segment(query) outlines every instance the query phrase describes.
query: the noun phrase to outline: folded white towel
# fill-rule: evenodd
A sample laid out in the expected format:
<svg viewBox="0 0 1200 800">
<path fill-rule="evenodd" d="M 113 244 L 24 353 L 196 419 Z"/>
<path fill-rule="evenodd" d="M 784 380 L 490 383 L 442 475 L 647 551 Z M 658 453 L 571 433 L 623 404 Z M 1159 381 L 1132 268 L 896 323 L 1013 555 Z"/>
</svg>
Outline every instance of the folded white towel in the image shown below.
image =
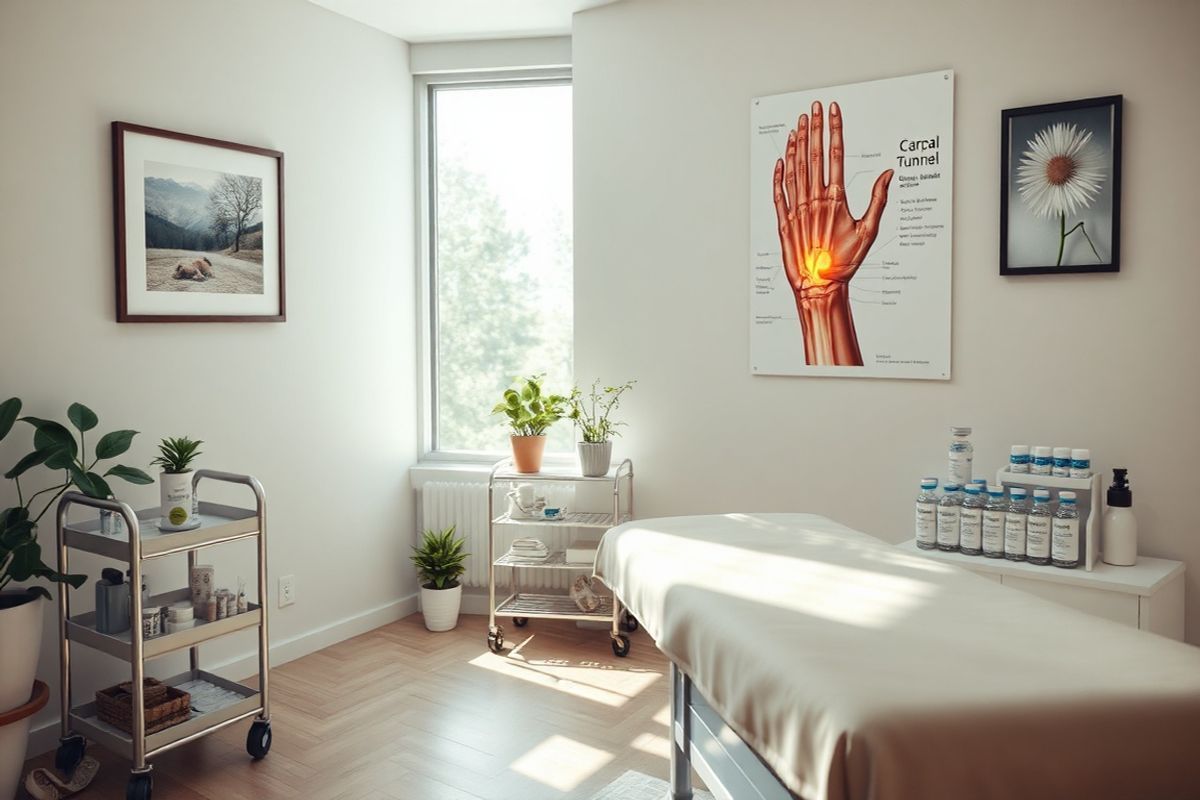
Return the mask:
<svg viewBox="0 0 1200 800">
<path fill-rule="evenodd" d="M 543 562 L 549 557 L 549 550 L 543 541 L 530 537 L 523 537 L 514 540 L 506 556 L 507 561 L 534 564 Z"/>
</svg>

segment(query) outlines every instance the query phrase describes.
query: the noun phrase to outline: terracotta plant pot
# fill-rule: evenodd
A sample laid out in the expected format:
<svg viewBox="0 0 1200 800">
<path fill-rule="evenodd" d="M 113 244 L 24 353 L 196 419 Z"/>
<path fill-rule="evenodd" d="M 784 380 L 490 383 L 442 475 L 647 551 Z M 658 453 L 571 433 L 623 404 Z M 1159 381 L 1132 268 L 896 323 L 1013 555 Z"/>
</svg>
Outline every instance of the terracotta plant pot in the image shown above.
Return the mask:
<svg viewBox="0 0 1200 800">
<path fill-rule="evenodd" d="M 456 627 L 460 610 L 462 593 L 462 587 L 460 583 L 452 588 L 440 590 L 422 586 L 421 591 L 421 608 L 426 628 L 434 632 L 442 632 L 451 630 Z"/>
<path fill-rule="evenodd" d="M 546 435 L 537 436 L 512 436 L 511 439 L 514 465 L 517 473 L 530 474 L 540 472 L 546 441 Z"/>
</svg>

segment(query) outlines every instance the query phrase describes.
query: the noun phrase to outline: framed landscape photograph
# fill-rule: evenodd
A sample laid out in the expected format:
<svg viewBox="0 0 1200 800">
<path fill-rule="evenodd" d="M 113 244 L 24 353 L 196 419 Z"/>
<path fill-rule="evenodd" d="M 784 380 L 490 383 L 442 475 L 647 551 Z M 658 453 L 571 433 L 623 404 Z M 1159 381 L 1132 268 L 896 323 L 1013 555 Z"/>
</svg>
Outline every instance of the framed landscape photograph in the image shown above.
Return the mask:
<svg viewBox="0 0 1200 800">
<path fill-rule="evenodd" d="M 1076 101 L 1002 110 L 1002 128 L 1000 230 L 1000 274 L 1005 275 L 1105 272 L 1119 272 L 1122 122 L 1122 96 L 1118 95 Z"/>
<path fill-rule="evenodd" d="M 117 301 L 118 322 L 220 322 L 285 321 L 285 303 L 283 215 L 283 154 L 277 151 L 121 122 L 113 122 L 114 188 Z"/>
</svg>

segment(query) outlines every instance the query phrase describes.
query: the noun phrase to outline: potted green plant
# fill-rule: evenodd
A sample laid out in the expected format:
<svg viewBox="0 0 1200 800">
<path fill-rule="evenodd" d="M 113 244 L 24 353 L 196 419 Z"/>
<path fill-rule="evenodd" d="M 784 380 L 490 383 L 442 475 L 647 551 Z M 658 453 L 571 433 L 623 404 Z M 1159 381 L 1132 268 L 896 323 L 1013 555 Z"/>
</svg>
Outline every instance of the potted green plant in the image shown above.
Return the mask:
<svg viewBox="0 0 1200 800">
<path fill-rule="evenodd" d="M 581 472 L 586 477 L 597 477 L 606 475 L 611 465 L 612 436 L 620 435 L 616 428 L 626 423 L 611 420 L 612 412 L 618 408 L 621 395 L 632 389 L 636 381 L 630 381 L 617 386 L 606 386 L 601 391 L 598 380 L 594 382 L 586 398 L 578 387 L 574 387 L 570 396 L 570 411 L 569 416 L 581 433 L 583 440 L 577 443 Z"/>
<path fill-rule="evenodd" d="M 565 415 L 568 398 L 558 394 L 546 394 L 543 389 L 544 375 L 536 375 L 521 379 L 503 393 L 503 401 L 494 407 L 492 413 L 505 415 L 512 430 L 511 443 L 515 470 L 520 473 L 535 473 L 540 470 L 545 447 L 545 434 L 547 429 Z"/>
<path fill-rule="evenodd" d="M 453 525 L 442 531 L 425 530 L 421 544 L 413 547 L 414 553 L 411 557 L 421 581 L 421 607 L 427 629 L 436 632 L 447 631 L 456 627 L 461 604 L 462 587 L 458 579 L 465 571 L 464 560 L 468 555 L 464 550 L 464 539 L 455 536 L 456 529 Z"/>
<path fill-rule="evenodd" d="M 154 480 L 142 470 L 117 464 L 101 474 L 96 471 L 100 462 L 126 453 L 137 431 L 117 430 L 98 438 L 90 457 L 86 447 L 86 434 L 98 425 L 98 415 L 79 403 L 71 404 L 66 415 L 79 436 L 58 422 L 29 416 L 20 417 L 22 402 L 14 397 L 0 403 L 0 441 L 11 432 L 18 419 L 33 427 L 33 451 L 18 460 L 3 476 L 13 481 L 18 504 L 0 511 L 0 715 L 29 701 L 37 670 L 43 614 L 41 599 L 52 598 L 44 585 L 35 584 L 14 590 L 11 585 L 33 580 L 64 583 L 78 589 L 86 580 L 85 574 L 62 574 L 44 562 L 36 526 L 64 492 L 73 487 L 87 496 L 104 499 L 113 497 L 107 478 L 119 478 L 135 484 L 150 484 Z M 0 736 L 0 740 L 20 743 L 0 748 L 0 775 L 19 770 L 25 751 L 25 737 Z M 61 476 L 61 482 L 27 493 L 21 479 L 28 480 L 29 471 L 42 466 Z M 0 796 L 6 796 L 4 787 L 0 785 Z"/>
<path fill-rule="evenodd" d="M 204 442 L 184 437 L 164 438 L 158 445 L 159 455 L 149 463 L 161 467 L 160 484 L 161 515 L 158 526 L 161 531 L 182 531 L 197 528 L 200 523 L 193 488 L 191 463 L 200 454 L 199 447 Z"/>
</svg>

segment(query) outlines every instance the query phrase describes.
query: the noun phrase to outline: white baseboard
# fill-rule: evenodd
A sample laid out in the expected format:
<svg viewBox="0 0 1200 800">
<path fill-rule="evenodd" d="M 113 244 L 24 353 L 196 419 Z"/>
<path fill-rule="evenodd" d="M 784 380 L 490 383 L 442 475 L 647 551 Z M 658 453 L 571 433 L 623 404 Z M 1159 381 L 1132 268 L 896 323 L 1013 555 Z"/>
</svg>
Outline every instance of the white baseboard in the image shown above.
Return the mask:
<svg viewBox="0 0 1200 800">
<path fill-rule="evenodd" d="M 283 640 L 272 642 L 270 649 L 270 661 L 273 668 L 408 616 L 418 611 L 418 593 L 408 596 Z M 240 681 L 254 675 L 258 668 L 256 651 L 252 651 L 203 668 L 229 680 Z M 33 757 L 57 748 L 59 736 L 59 721 L 52 721 L 30 730 L 27 757 Z M 487 595 L 482 597 L 481 606 L 486 614 Z"/>
</svg>

